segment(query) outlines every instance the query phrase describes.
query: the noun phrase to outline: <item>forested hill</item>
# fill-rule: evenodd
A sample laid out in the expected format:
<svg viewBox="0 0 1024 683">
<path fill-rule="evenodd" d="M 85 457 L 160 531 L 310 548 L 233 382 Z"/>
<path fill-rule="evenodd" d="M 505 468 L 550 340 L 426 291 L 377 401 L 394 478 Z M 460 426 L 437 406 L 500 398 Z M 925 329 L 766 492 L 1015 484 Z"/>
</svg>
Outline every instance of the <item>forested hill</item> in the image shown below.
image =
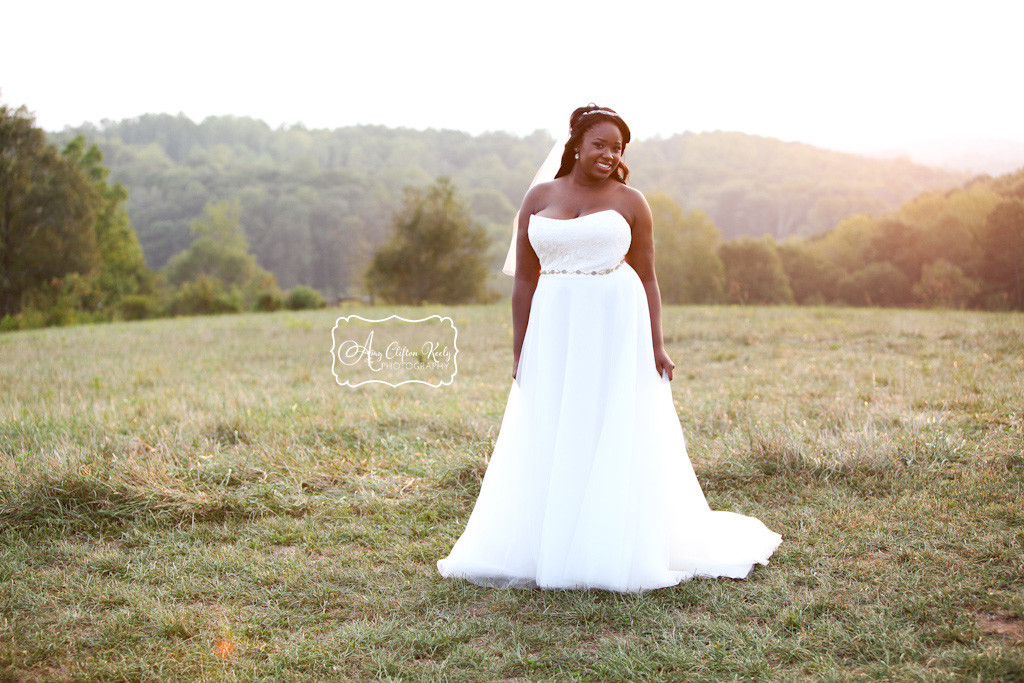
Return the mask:
<svg viewBox="0 0 1024 683">
<path fill-rule="evenodd" d="M 758 237 L 769 234 L 781 240 L 792 235 L 809 236 L 832 228 L 846 217 L 860 213 L 878 214 L 926 191 L 956 187 L 968 178 L 963 174 L 921 166 L 904 159 L 884 160 L 817 148 L 807 144 L 732 132 L 715 131 L 697 134 L 686 133 L 665 139 L 651 139 L 631 145 L 627 152 L 634 185 L 647 192 L 651 189 L 669 193 L 677 203 L 688 209 L 699 209 L 708 214 L 727 240 L 744 235 Z"/>
<path fill-rule="evenodd" d="M 241 117 L 210 117 L 198 124 L 182 115 L 146 115 L 134 119 L 77 128 L 50 135 L 59 144 L 81 133 L 102 148 L 113 179 L 129 189 L 128 212 L 151 267 L 159 268 L 191 242 L 190 224 L 209 202 L 239 197 L 242 207 L 242 224 L 260 264 L 274 273 L 283 287 L 308 284 L 331 296 L 354 291 L 373 249 L 382 242 L 406 186 L 423 186 L 442 174 L 452 178 L 481 224 L 493 234 L 495 260 L 504 253 L 511 218 L 529 182 L 553 141 L 545 131 L 521 137 L 503 133 L 470 134 L 453 130 L 416 130 L 366 126 L 311 130 L 300 126 L 273 129 L 262 121 Z M 806 235 L 829 229 L 850 214 L 883 211 L 925 191 L 958 186 L 965 177 L 896 160 L 879 160 L 738 133 L 712 132 L 633 142 L 625 154 L 632 171 L 632 184 L 646 192 L 665 191 L 686 208 L 705 210 L 727 239 L 742 235 Z"/>
</svg>

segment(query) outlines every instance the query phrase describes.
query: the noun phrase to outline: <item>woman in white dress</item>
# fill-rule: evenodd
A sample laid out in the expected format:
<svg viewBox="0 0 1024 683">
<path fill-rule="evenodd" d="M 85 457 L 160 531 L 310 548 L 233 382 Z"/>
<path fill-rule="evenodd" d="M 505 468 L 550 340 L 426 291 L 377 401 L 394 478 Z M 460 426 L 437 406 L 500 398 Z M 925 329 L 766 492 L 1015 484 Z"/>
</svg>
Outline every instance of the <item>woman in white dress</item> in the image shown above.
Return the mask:
<svg viewBox="0 0 1024 683">
<path fill-rule="evenodd" d="M 628 169 L 621 159 L 631 131 L 615 111 L 593 105 L 574 110 L 555 179 L 534 185 L 527 193 L 517 218 L 514 247 L 513 319 L 513 380 L 499 434 L 473 511 L 466 528 L 447 558 L 437 562 L 441 576 L 463 578 L 483 586 L 605 590 L 631 592 L 662 588 L 697 576 L 746 578 L 756 563 L 766 564 L 782 539 L 758 520 L 735 513 L 710 510 L 688 458 L 669 383 L 674 366 L 663 345 L 660 294 L 655 274 L 652 214 L 643 194 L 627 185 Z"/>
</svg>

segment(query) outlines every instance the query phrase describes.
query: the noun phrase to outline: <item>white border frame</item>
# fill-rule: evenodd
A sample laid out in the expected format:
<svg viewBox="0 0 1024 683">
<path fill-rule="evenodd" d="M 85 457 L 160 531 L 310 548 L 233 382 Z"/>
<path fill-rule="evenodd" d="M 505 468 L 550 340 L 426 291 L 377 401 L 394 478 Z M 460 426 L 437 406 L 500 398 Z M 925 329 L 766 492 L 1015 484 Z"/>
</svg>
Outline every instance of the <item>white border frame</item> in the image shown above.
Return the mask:
<svg viewBox="0 0 1024 683">
<path fill-rule="evenodd" d="M 458 371 L 457 358 L 459 351 L 457 345 L 457 329 L 452 319 L 447 316 L 434 315 L 418 319 L 409 319 L 394 314 L 382 319 L 369 319 L 354 314 L 337 318 L 331 332 L 332 342 L 331 352 L 332 360 L 332 373 L 337 384 L 354 388 L 373 383 L 383 384 L 394 387 L 410 383 L 417 383 L 436 388 L 442 386 L 447 386 L 453 383 Z M 341 381 L 336 370 L 338 344 L 334 335 L 342 321 L 348 322 L 354 318 L 369 323 L 378 323 L 396 319 L 410 323 L 424 322 L 436 319 L 441 322 L 448 322 L 454 333 L 453 339 L 454 353 L 452 360 L 455 367 L 450 379 L 437 384 L 415 379 L 401 381 L 397 384 L 382 380 L 373 379 L 353 384 L 348 380 Z"/>
</svg>

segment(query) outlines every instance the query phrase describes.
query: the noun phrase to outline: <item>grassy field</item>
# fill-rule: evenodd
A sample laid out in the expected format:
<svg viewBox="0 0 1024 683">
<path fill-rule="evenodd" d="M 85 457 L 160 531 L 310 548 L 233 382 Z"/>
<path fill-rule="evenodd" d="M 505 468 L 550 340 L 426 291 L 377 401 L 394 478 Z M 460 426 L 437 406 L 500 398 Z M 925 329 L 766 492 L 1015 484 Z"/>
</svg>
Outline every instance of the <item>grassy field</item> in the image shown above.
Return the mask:
<svg viewBox="0 0 1024 683">
<path fill-rule="evenodd" d="M 426 309 L 453 317 L 459 331 L 459 373 L 452 387 L 338 387 L 330 371 L 330 330 L 342 310 L 151 321 L 0 334 L 0 680 L 792 680 L 1024 680 L 1024 315 L 992 313 L 837 309 L 669 307 L 665 313 L 666 340 L 677 367 L 674 395 L 694 465 L 712 506 L 758 516 L 786 539 L 768 567 L 757 567 L 748 581 L 700 580 L 638 596 L 588 592 L 496 591 L 438 577 L 435 566 L 461 531 L 473 504 L 507 397 L 511 336 L 507 305 Z"/>
</svg>

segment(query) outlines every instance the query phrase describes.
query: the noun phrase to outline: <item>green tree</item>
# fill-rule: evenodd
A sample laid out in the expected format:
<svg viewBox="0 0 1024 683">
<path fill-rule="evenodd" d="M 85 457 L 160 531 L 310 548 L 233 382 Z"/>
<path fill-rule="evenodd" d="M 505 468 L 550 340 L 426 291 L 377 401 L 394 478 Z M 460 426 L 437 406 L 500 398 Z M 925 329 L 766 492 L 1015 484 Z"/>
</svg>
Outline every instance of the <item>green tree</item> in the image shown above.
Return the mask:
<svg viewBox="0 0 1024 683">
<path fill-rule="evenodd" d="M 100 260 L 93 224 L 103 201 L 94 184 L 81 170 L 74 159 L 62 156 L 55 147 L 47 143 L 42 130 L 34 126 L 34 119 L 24 107 L 14 110 L 4 104 L 0 108 L 0 316 L 18 313 L 33 294 L 41 301 L 49 300 L 53 292 L 63 288 L 62 279 L 72 272 L 87 276 L 94 273 Z"/>
<path fill-rule="evenodd" d="M 834 300 L 836 295 L 836 285 L 845 273 L 838 266 L 823 258 L 807 247 L 807 242 L 798 239 L 788 241 L 779 247 L 779 254 L 796 303 L 803 304 L 823 304 Z"/>
<path fill-rule="evenodd" d="M 193 223 L 191 228 L 197 237 L 186 250 L 172 257 L 164 270 L 170 284 L 180 286 L 207 278 L 218 282 L 229 290 L 237 291 L 241 295 L 244 307 L 251 307 L 263 292 L 279 290 L 273 275 L 259 266 L 254 255 L 249 252 L 248 243 L 240 224 L 240 203 L 235 201 L 207 204 L 203 217 Z"/>
<path fill-rule="evenodd" d="M 155 273 L 147 267 L 142 250 L 135 232 L 130 225 L 125 207 L 128 195 L 127 190 L 119 183 L 108 185 L 109 170 L 102 164 L 103 158 L 101 151 L 96 145 L 87 146 L 84 137 L 78 135 L 66 147 L 63 153 L 65 158 L 75 162 L 87 177 L 91 179 L 101 200 L 94 224 L 94 229 L 100 260 L 100 267 L 93 284 L 100 306 L 116 305 L 124 296 L 140 294 L 152 294 L 155 290 Z"/>
<path fill-rule="evenodd" d="M 867 245 L 878 230 L 878 220 L 873 217 L 865 215 L 856 215 L 846 219 L 829 232 L 808 239 L 805 246 L 809 253 L 837 266 L 844 272 L 852 272 L 866 265 L 864 253 Z"/>
<path fill-rule="evenodd" d="M 486 257 L 488 242 L 485 231 L 472 221 L 467 210 L 458 197 L 453 183 L 447 177 L 441 177 L 425 189 L 406 189 L 404 207 L 395 215 L 391 237 L 375 254 L 365 276 L 366 286 L 371 295 L 396 303 L 421 305 L 426 302 L 459 303 L 488 300 L 492 297 L 486 286 L 488 271 Z"/>
<path fill-rule="evenodd" d="M 877 261 L 844 277 L 838 284 L 838 292 L 839 298 L 849 304 L 859 306 L 897 306 L 906 305 L 912 302 L 911 282 L 902 270 L 888 261 Z"/>
<path fill-rule="evenodd" d="M 718 251 L 725 269 L 726 295 L 730 303 L 749 304 L 784 304 L 793 302 L 793 294 L 780 258 L 776 242 L 769 235 L 762 239 L 741 238 L 722 244 Z"/>
<path fill-rule="evenodd" d="M 704 212 L 694 211 L 687 213 L 666 193 L 655 193 L 648 197 L 654 220 L 654 233 L 656 248 L 656 258 L 655 267 L 662 296 L 666 303 L 674 304 L 695 303 L 717 303 L 723 299 L 724 267 L 718 253 L 721 237 L 720 233 Z"/>
<path fill-rule="evenodd" d="M 984 254 L 984 277 L 994 289 L 996 295 L 1001 297 L 1015 310 L 1024 310 L 1024 199 L 1008 199 L 999 204 L 988 216 L 981 237 Z"/>
<path fill-rule="evenodd" d="M 866 248 L 865 257 L 869 262 L 877 262 L 888 261 L 901 270 L 911 283 L 919 280 L 924 264 L 930 260 L 924 249 L 924 230 L 915 226 L 893 220 L 884 220 L 880 224 Z"/>
<path fill-rule="evenodd" d="M 913 286 L 912 291 L 917 300 L 927 305 L 946 308 L 965 308 L 981 290 L 978 282 L 966 276 L 959 267 L 944 260 L 940 259 L 923 267 L 920 281 Z"/>
</svg>

